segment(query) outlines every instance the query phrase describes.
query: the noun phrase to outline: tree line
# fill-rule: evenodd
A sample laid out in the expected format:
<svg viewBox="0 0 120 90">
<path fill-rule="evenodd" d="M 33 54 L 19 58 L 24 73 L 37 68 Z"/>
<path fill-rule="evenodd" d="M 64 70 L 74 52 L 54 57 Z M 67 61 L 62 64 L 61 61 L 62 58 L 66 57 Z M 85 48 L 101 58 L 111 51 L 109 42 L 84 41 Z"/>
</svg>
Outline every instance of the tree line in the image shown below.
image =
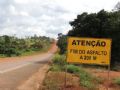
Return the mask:
<svg viewBox="0 0 120 90">
<path fill-rule="evenodd" d="M 41 36 L 35 36 L 37 35 L 33 36 L 24 38 L 19 38 L 15 36 L 14 36 L 2 35 L 4 36 L 0 36 L 0 56 L 10 56 L 8 57 L 13 56 L 18 56 L 23 54 L 24 53 L 34 51 L 39 51 L 45 49 L 46 49 L 50 46 L 51 40 L 49 37 Z"/>
</svg>

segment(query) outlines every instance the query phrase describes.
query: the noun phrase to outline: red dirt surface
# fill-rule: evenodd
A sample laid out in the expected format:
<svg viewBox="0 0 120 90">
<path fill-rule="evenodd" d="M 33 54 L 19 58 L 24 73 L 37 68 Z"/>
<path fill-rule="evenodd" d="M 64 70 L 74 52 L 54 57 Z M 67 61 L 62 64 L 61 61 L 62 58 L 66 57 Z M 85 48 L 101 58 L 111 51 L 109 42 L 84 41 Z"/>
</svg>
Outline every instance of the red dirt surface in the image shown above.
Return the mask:
<svg viewBox="0 0 120 90">
<path fill-rule="evenodd" d="M 93 68 L 89 68 L 88 70 L 87 68 L 87 71 L 94 74 L 95 76 L 107 79 L 108 77 L 108 71 L 106 70 L 97 69 Z M 110 71 L 109 74 L 111 80 L 115 78 L 120 77 L 120 72 L 114 71 Z"/>
<path fill-rule="evenodd" d="M 91 68 L 87 69 L 89 68 L 86 69 L 86 70 L 99 78 L 100 78 L 104 79 L 103 84 L 102 82 L 100 86 L 99 84 L 99 90 L 120 90 L 120 86 L 115 84 L 114 82 L 113 84 L 113 79 L 120 77 L 120 72 L 114 71 L 110 71 L 109 74 L 109 79 L 108 76 L 108 71 L 106 70 L 99 69 Z"/>
<path fill-rule="evenodd" d="M 40 88 L 45 77 L 47 70 L 48 72 L 49 66 L 50 65 L 45 65 L 39 69 L 38 72 L 37 72 L 30 77 L 29 79 L 24 82 L 19 86 L 18 86 L 16 90 L 38 90 L 39 88 L 39 86 Z"/>
<path fill-rule="evenodd" d="M 38 90 L 52 90 L 54 87 L 54 90 L 58 90 L 59 87 L 59 90 L 87 90 L 87 89 L 79 85 L 79 78 L 73 74 L 67 73 L 66 74 L 67 75 L 66 82 L 66 87 L 65 85 L 65 72 L 55 72 L 49 71 L 47 74 L 45 79 L 43 83 L 43 87 Z"/>
</svg>

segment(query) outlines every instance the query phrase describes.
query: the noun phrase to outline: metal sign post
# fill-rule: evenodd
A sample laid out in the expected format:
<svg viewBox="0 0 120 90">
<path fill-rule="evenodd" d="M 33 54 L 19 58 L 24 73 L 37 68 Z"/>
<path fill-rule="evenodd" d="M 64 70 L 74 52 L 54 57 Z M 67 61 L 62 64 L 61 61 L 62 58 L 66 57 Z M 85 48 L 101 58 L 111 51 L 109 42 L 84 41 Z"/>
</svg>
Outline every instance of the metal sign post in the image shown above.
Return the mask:
<svg viewBox="0 0 120 90">
<path fill-rule="evenodd" d="M 110 72 L 111 68 L 110 70 L 110 64 L 108 66 L 108 83 L 107 90 L 109 90 L 110 78 Z M 111 52 L 109 52 L 110 54 L 110 61 L 111 63 Z"/>
<path fill-rule="evenodd" d="M 67 82 L 67 65 L 66 63 L 65 70 L 65 85 L 64 83 L 65 90 L 66 90 Z"/>
</svg>

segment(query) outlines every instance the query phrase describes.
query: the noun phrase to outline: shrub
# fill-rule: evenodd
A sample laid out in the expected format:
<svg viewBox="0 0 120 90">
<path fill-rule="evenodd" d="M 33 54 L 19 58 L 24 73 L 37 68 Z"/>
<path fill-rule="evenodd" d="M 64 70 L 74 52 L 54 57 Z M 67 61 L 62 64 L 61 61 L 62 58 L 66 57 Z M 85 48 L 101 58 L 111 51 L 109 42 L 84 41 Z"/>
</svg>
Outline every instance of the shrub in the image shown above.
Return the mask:
<svg viewBox="0 0 120 90">
<path fill-rule="evenodd" d="M 80 71 L 78 66 L 72 65 L 67 65 L 67 72 L 72 73 L 79 73 L 79 71 Z"/>
<path fill-rule="evenodd" d="M 61 65 L 62 66 L 66 64 L 65 58 L 66 59 L 65 55 L 61 55 L 57 54 L 52 58 L 54 59 L 52 59 L 54 64 Z"/>
</svg>

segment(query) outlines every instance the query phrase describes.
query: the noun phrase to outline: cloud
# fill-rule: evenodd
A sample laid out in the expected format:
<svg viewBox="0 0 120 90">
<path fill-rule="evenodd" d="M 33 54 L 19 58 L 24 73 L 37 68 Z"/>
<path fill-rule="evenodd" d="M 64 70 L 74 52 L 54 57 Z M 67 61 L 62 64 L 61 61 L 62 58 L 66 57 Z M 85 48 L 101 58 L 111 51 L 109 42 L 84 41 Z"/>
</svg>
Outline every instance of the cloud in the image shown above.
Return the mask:
<svg viewBox="0 0 120 90">
<path fill-rule="evenodd" d="M 21 37 L 30 36 L 35 34 L 40 35 L 51 36 L 49 37 L 57 38 L 57 34 L 60 33 L 67 33 L 67 31 L 71 29 L 70 24 L 69 26 L 69 21 L 74 20 L 72 19 L 76 18 L 76 15 L 81 13 L 85 11 L 90 12 L 96 12 L 102 9 L 111 10 L 117 2 L 117 0 L 95 0 L 55 0 L 0 0 L 0 12 L 1 10 L 0 17 L 0 35 L 6 34 L 9 35 L 14 35 Z M 108 3 L 107 5 L 105 4 Z"/>
</svg>

